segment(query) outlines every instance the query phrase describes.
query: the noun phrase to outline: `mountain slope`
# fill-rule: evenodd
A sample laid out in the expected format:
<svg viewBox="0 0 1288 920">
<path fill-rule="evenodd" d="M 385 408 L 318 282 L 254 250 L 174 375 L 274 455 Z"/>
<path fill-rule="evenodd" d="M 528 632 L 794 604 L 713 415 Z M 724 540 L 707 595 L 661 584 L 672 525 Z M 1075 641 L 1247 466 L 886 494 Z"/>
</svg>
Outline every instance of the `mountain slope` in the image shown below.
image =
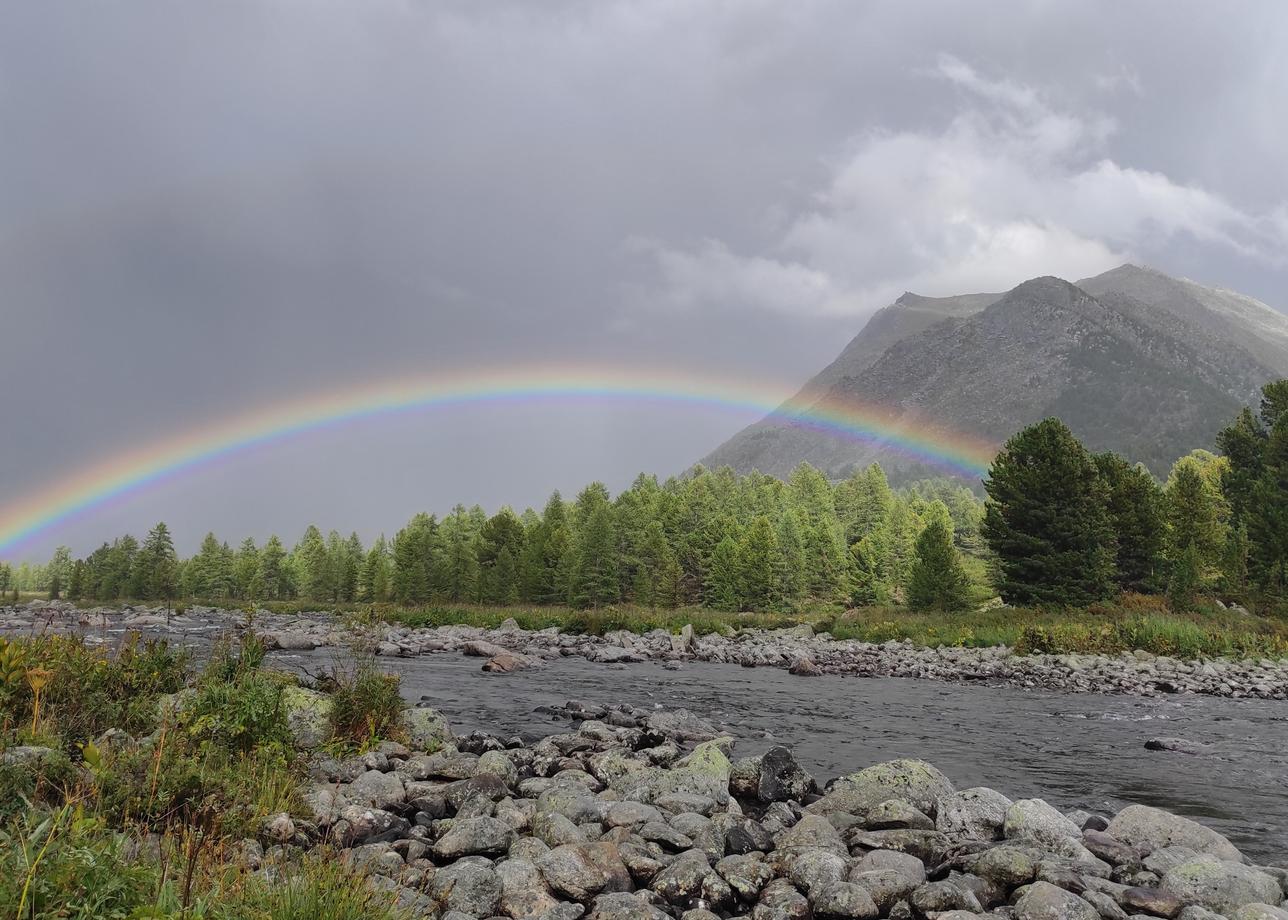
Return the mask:
<svg viewBox="0 0 1288 920">
<path fill-rule="evenodd" d="M 1130 265 L 1076 284 L 1050 277 L 1028 280 L 1006 294 L 929 299 L 906 295 L 876 315 L 835 361 L 801 390 L 796 405 L 824 400 L 881 406 L 897 419 L 926 421 L 999 443 L 1019 428 L 1048 415 L 1060 415 L 1093 450 L 1114 449 L 1162 474 L 1176 457 L 1196 446 L 1206 446 L 1240 406 L 1253 401 L 1261 383 L 1288 372 L 1288 319 L 1254 300 Z M 928 473 L 885 445 L 862 445 L 788 425 L 772 416 L 740 432 L 702 461 L 707 464 L 783 475 L 803 459 L 838 477 L 851 467 L 877 460 L 899 477 Z"/>
</svg>

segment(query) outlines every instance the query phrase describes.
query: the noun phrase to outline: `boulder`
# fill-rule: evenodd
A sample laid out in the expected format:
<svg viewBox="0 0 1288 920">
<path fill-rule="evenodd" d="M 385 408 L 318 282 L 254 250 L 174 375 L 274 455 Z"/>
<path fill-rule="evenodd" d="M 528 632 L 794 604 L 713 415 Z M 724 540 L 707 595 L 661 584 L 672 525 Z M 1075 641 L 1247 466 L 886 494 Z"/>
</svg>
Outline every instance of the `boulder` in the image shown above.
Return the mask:
<svg viewBox="0 0 1288 920">
<path fill-rule="evenodd" d="M 436 859 L 451 860 L 473 855 L 499 855 L 507 852 L 516 837 L 514 831 L 506 822 L 493 817 L 481 816 L 454 819 L 450 828 L 432 847 Z"/>
<path fill-rule="evenodd" d="M 755 796 L 762 803 L 793 800 L 800 801 L 815 790 L 816 784 L 810 773 L 800 766 L 788 748 L 781 746 L 774 746 L 758 759 Z"/>
<path fill-rule="evenodd" d="M 596 896 L 587 920 L 671 920 L 670 917 L 637 895 L 628 893 L 607 893 Z"/>
<path fill-rule="evenodd" d="M 1123 809 L 1110 821 L 1106 831 L 1110 836 L 1148 852 L 1162 847 L 1183 846 L 1221 859 L 1243 862 L 1243 855 L 1227 838 L 1215 831 L 1187 818 L 1145 805 L 1132 805 Z"/>
<path fill-rule="evenodd" d="M 576 901 L 587 901 L 603 890 L 608 880 L 607 876 L 585 850 L 585 846 L 578 844 L 565 844 L 554 848 L 537 859 L 536 864 L 549 887 L 558 894 Z"/>
<path fill-rule="evenodd" d="M 899 799 L 907 802 L 932 819 L 937 817 L 940 801 L 952 795 L 955 790 L 947 777 L 931 764 L 919 760 L 900 759 L 877 764 L 837 780 L 822 798 L 808 807 L 808 811 L 819 814 L 839 812 L 862 815 L 872 808 L 890 799 Z"/>
<path fill-rule="evenodd" d="M 1249 904 L 1264 903 L 1276 903 L 1284 897 L 1277 878 L 1241 863 L 1225 861 L 1212 856 L 1204 855 L 1171 869 L 1163 878 L 1160 887 L 1188 904 L 1195 904 L 1228 916 L 1233 910 Z"/>
<path fill-rule="evenodd" d="M 826 850 L 844 857 L 849 855 L 845 842 L 832 824 L 821 815 L 806 815 L 794 825 L 778 835 L 775 840 L 776 851 L 786 855 L 805 850 L 819 849 Z"/>
<path fill-rule="evenodd" d="M 1091 904 L 1074 894 L 1045 881 L 1038 881 L 1027 887 L 1015 903 L 1014 914 L 1016 920 L 1100 920 L 1100 915 Z"/>
<path fill-rule="evenodd" d="M 406 791 L 402 779 L 395 773 L 386 773 L 375 770 L 367 770 L 359 776 L 342 791 L 344 795 L 351 803 L 387 810 L 403 804 L 406 800 Z"/>
<path fill-rule="evenodd" d="M 878 908 L 870 894 L 863 886 L 846 882 L 832 882 L 813 894 L 812 901 L 814 916 L 820 918 L 834 918 L 834 920 L 871 920 L 879 916 Z"/>
<path fill-rule="evenodd" d="M 414 707 L 403 710 L 400 716 L 400 725 L 407 737 L 407 743 L 413 750 L 431 753 L 438 751 L 453 739 L 445 718 L 442 714 L 429 707 Z"/>
<path fill-rule="evenodd" d="M 1015 801 L 1007 811 L 1003 827 L 1004 837 L 1009 840 L 1029 840 L 1045 847 L 1054 847 L 1081 836 L 1081 829 L 1056 809 L 1041 799 L 1026 799 Z"/>
<path fill-rule="evenodd" d="M 956 792 L 942 799 L 936 821 L 936 828 L 951 837 L 987 841 L 1001 839 L 1007 812 L 1013 804 L 1011 800 L 999 792 L 985 787 L 976 787 Z"/>
<path fill-rule="evenodd" d="M 283 688 L 282 701 L 288 726 L 296 747 L 305 750 L 313 750 L 331 739 L 332 731 L 330 720 L 332 707 L 331 698 L 319 692 L 295 685 Z"/>
<path fill-rule="evenodd" d="M 481 918 L 494 916 L 499 908 L 503 890 L 501 880 L 485 859 L 478 857 L 468 857 L 436 870 L 430 882 L 428 894 L 442 912 L 458 911 L 470 917 Z"/>
</svg>

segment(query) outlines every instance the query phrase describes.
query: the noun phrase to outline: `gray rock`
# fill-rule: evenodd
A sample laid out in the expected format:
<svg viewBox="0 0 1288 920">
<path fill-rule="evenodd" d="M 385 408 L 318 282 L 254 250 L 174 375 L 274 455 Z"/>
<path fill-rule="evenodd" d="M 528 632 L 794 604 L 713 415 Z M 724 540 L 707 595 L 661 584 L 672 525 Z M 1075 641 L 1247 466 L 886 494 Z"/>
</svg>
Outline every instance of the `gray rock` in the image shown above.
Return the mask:
<svg viewBox="0 0 1288 920">
<path fill-rule="evenodd" d="M 1268 874 L 1240 863 L 1224 861 L 1212 856 L 1202 856 L 1169 870 L 1162 879 L 1161 888 L 1187 903 L 1196 904 L 1227 915 L 1237 908 L 1253 903 L 1274 903 L 1283 899 L 1283 892 L 1277 880 Z"/>
<path fill-rule="evenodd" d="M 989 841 L 1002 838 L 1006 814 L 1014 802 L 1001 793 L 986 787 L 976 787 L 953 793 L 940 801 L 940 809 L 936 819 L 936 828 L 950 837 Z"/>
<path fill-rule="evenodd" d="M 539 858 L 536 864 L 549 887 L 558 894 L 576 901 L 587 901 L 603 890 L 608 880 L 607 876 L 585 850 L 585 845 L 568 844 L 556 847 Z"/>
<path fill-rule="evenodd" d="M 838 780 L 822 798 L 807 809 L 811 813 L 826 814 L 839 811 L 861 816 L 874 806 L 891 799 L 900 799 L 909 803 L 932 819 L 937 816 L 940 800 L 951 796 L 955 790 L 947 777 L 931 764 L 918 760 L 900 759 L 874 765 Z"/>
<path fill-rule="evenodd" d="M 921 860 L 910 854 L 892 850 L 874 850 L 865 854 L 852 869 L 852 876 L 872 871 L 895 871 L 919 885 L 927 879 L 925 867 Z"/>
<path fill-rule="evenodd" d="M 431 753 L 437 751 L 452 740 L 451 732 L 443 715 L 434 709 L 427 707 L 415 707 L 402 710 L 399 723 L 406 734 L 408 744 L 413 750 Z"/>
<path fill-rule="evenodd" d="M 879 915 L 878 908 L 867 889 L 859 885 L 846 882 L 833 882 L 824 886 L 812 895 L 812 904 L 815 917 L 843 920 L 872 920 Z"/>
<path fill-rule="evenodd" d="M 781 746 L 775 746 L 767 751 L 759 760 L 756 796 L 763 803 L 792 800 L 801 801 L 815 789 L 815 779 L 795 759 L 788 748 Z"/>
<path fill-rule="evenodd" d="M 1230 915 L 1230 920 L 1288 920 L 1288 909 L 1260 903 L 1254 903 L 1241 906 Z"/>
<path fill-rule="evenodd" d="M 406 800 L 406 793 L 403 781 L 397 774 L 368 770 L 342 790 L 346 799 L 353 803 L 386 810 L 402 805 Z"/>
<path fill-rule="evenodd" d="M 1081 829 L 1056 809 L 1041 799 L 1025 799 L 1014 802 L 1007 812 L 1003 828 L 1004 837 L 1009 840 L 1028 840 L 1047 847 L 1059 845 L 1071 839 L 1081 838 Z"/>
<path fill-rule="evenodd" d="M 1009 889 L 1029 883 L 1036 877 L 1038 869 L 1038 856 L 1027 848 L 1011 845 L 1002 845 L 988 850 L 965 860 L 965 865 L 973 873 Z"/>
<path fill-rule="evenodd" d="M 434 855 L 440 859 L 453 859 L 473 855 L 499 855 L 507 852 L 515 838 L 515 832 L 507 823 L 492 817 L 455 818 L 451 827 L 433 846 Z"/>
<path fill-rule="evenodd" d="M 924 869 L 920 874 L 920 879 L 898 869 L 888 868 L 862 871 L 852 871 L 848 879 L 852 883 L 862 886 L 867 891 L 881 914 L 887 914 L 893 905 L 899 901 L 908 898 L 925 880 Z M 918 869 L 922 868 L 918 860 Z"/>
<path fill-rule="evenodd" d="M 863 819 L 864 826 L 873 830 L 896 829 L 911 829 L 932 830 L 936 823 L 909 803 L 900 799 L 891 799 L 874 806 Z"/>
<path fill-rule="evenodd" d="M 786 879 L 778 879 L 765 886 L 751 914 L 753 920 L 809 920 L 812 914 L 808 900 Z"/>
<path fill-rule="evenodd" d="M 635 894 L 623 893 L 605 893 L 596 897 L 587 920 L 671 920 L 670 917 Z"/>
<path fill-rule="evenodd" d="M 715 871 L 726 881 L 737 896 L 744 902 L 751 903 L 757 899 L 761 891 L 774 877 L 774 870 L 757 855 L 732 855 L 719 860 L 715 866 Z"/>
<path fill-rule="evenodd" d="M 531 860 L 510 858 L 500 863 L 494 869 L 501 882 L 502 892 L 499 904 L 502 913 L 516 920 L 538 917 L 555 908 L 559 903 L 551 893 L 538 867 Z"/>
<path fill-rule="evenodd" d="M 1027 887 L 1015 904 L 1015 920 L 1099 920 L 1099 914 L 1091 904 L 1074 894 L 1044 881 L 1038 881 Z"/>
<path fill-rule="evenodd" d="M 429 896 L 442 911 L 458 911 L 475 918 L 485 918 L 495 915 L 499 907 L 502 891 L 501 880 L 485 859 L 478 857 L 467 857 L 438 870 L 433 875 L 428 892 Z"/>
<path fill-rule="evenodd" d="M 531 823 L 531 834 L 551 848 L 569 844 L 586 843 L 587 839 L 585 832 L 568 818 L 556 812 L 546 812 L 538 811 L 533 817 Z"/>
<path fill-rule="evenodd" d="M 1117 900 L 1119 905 L 1125 909 L 1137 914 L 1141 913 L 1170 919 L 1176 917 L 1183 909 L 1185 905 L 1181 899 L 1163 889 L 1155 888 L 1129 887 L 1120 893 Z"/>
<path fill-rule="evenodd" d="M 1119 812 L 1110 822 L 1105 832 L 1116 838 L 1146 851 L 1172 846 L 1184 846 L 1225 860 L 1242 861 L 1242 854 L 1227 838 L 1215 831 L 1189 819 L 1152 807 L 1141 805 L 1131 805 Z"/>
<path fill-rule="evenodd" d="M 787 874 L 795 886 L 808 896 L 812 896 L 816 889 L 845 880 L 848 863 L 847 859 L 832 851 L 820 849 L 808 849 L 797 851 L 790 859 Z"/>
<path fill-rule="evenodd" d="M 982 913 L 983 909 L 975 895 L 972 891 L 951 881 L 926 882 L 915 889 L 908 899 L 914 910 L 922 916 L 926 916 L 952 910 L 963 910 L 973 913 Z"/>
<path fill-rule="evenodd" d="M 682 854 L 673 862 L 655 876 L 649 887 L 667 901 L 674 904 L 678 904 L 697 895 L 701 891 L 703 879 L 712 871 L 706 855 L 694 849 Z"/>
<path fill-rule="evenodd" d="M 775 847 L 780 852 L 788 854 L 797 850 L 820 849 L 828 850 L 843 856 L 848 856 L 848 849 L 840 835 L 829 821 L 820 815 L 806 815 L 794 825 L 781 833 L 775 839 Z"/>
</svg>

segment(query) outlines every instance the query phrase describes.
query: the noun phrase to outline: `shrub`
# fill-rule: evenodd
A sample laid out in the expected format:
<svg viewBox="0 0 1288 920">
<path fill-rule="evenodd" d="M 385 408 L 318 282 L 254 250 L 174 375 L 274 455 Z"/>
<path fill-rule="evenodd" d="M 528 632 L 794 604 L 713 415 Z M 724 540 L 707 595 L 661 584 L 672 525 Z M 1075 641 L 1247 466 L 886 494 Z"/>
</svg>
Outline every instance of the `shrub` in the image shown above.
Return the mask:
<svg viewBox="0 0 1288 920">
<path fill-rule="evenodd" d="M 287 747 L 291 739 L 283 701 L 284 677 L 265 672 L 250 671 L 236 674 L 233 680 L 204 679 L 197 685 L 194 697 L 179 714 L 180 725 L 190 739 L 205 745 L 234 751 L 247 752 L 262 746 Z"/>
<path fill-rule="evenodd" d="M 399 717 L 405 705 L 400 693 L 400 679 L 398 675 L 381 673 L 371 661 L 360 661 L 350 674 L 336 674 L 332 679 L 330 721 L 334 738 L 342 742 L 363 744 L 399 735 Z"/>
</svg>

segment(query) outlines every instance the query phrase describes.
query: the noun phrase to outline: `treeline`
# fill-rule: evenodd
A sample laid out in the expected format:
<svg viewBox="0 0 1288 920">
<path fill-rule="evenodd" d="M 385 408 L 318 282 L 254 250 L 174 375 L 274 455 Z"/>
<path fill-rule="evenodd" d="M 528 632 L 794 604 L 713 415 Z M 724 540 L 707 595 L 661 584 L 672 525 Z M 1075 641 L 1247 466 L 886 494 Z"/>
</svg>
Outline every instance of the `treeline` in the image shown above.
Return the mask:
<svg viewBox="0 0 1288 920">
<path fill-rule="evenodd" d="M 1258 413 L 1246 409 L 1216 438 L 1220 456 L 1200 449 L 1177 461 L 1164 483 L 1115 454 L 1091 454 L 1058 419 L 1046 419 L 1009 439 L 984 481 L 987 503 L 951 480 L 925 480 L 895 492 L 876 464 L 835 483 L 805 463 L 786 480 L 699 468 L 664 482 L 643 474 L 616 498 L 596 482 L 567 502 L 556 492 L 541 511 L 487 513 L 459 505 L 443 518 L 418 513 L 392 538 L 365 548 L 359 538 L 310 527 L 291 549 L 275 536 L 261 546 L 249 538 L 235 548 L 209 533 L 195 556 L 179 560 L 166 525 L 158 524 L 142 543 L 127 535 L 78 560 L 61 546 L 47 565 L 0 569 L 0 590 L 44 591 L 77 599 L 311 600 L 321 604 L 345 602 L 551 604 L 587 607 L 624 603 L 661 607 L 696 604 L 722 610 L 789 610 L 811 603 L 857 606 L 904 604 L 916 608 L 961 609 L 994 593 L 1017 605 L 1086 606 L 1124 591 L 1165 595 L 1180 610 L 1211 594 L 1269 609 L 1288 601 L 1288 379 L 1265 386 Z"/>
<path fill-rule="evenodd" d="M 275 536 L 260 546 L 249 538 L 235 547 L 209 533 L 194 557 L 178 560 L 167 526 L 159 524 L 142 543 L 126 535 L 76 561 L 61 547 L 46 566 L 22 566 L 15 574 L 19 591 L 46 591 L 77 599 L 313 600 L 319 602 L 449 602 L 672 606 L 698 603 L 720 609 L 788 609 L 812 601 L 832 603 L 896 603 L 906 600 L 913 583 L 918 541 L 931 523 L 940 556 L 959 566 L 958 551 L 979 555 L 983 503 L 967 488 L 949 479 L 922 481 L 895 492 L 876 464 L 836 484 L 804 463 L 785 482 L 769 476 L 700 468 L 662 483 L 644 474 L 614 498 L 601 483 L 590 484 L 569 502 L 555 492 L 540 512 L 503 509 L 489 517 L 481 508 L 458 506 L 443 518 L 419 513 L 389 541 L 382 537 L 366 548 L 355 533 L 345 537 L 310 526 L 291 549 Z"/>
<path fill-rule="evenodd" d="M 1090 454 L 1060 421 L 1048 418 L 1011 438 L 996 458 L 985 484 L 988 497 L 982 533 L 994 557 L 994 583 L 1004 600 L 1017 604 L 1084 606 L 1123 591 L 1166 593 L 1174 608 L 1191 608 L 1200 596 L 1216 594 L 1268 609 L 1288 601 L 1288 379 L 1265 385 L 1258 414 L 1246 408 L 1215 439 L 1221 455 L 1199 450 L 1179 460 L 1162 486 L 1142 467 L 1133 467 L 1116 454 Z"/>
</svg>

